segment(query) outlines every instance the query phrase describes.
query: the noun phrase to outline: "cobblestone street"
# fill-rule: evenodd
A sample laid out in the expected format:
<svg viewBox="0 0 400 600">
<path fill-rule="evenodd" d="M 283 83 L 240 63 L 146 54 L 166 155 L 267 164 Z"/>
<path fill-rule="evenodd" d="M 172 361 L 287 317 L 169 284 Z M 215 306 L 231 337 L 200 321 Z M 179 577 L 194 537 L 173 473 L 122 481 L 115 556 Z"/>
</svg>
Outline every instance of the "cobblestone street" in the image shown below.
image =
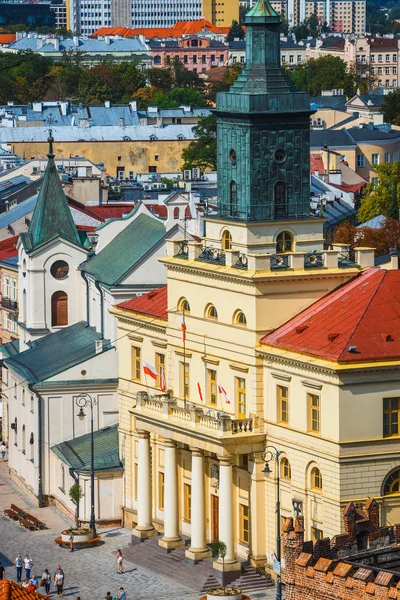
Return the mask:
<svg viewBox="0 0 400 600">
<path fill-rule="evenodd" d="M 128 600 L 168 599 L 197 600 L 201 594 L 151 571 L 125 561 L 125 572 L 122 576 L 116 573 L 115 553 L 118 548 L 123 548 L 129 545 L 131 537 L 129 529 L 120 528 L 101 529 L 100 533 L 104 544 L 94 548 L 88 548 L 71 553 L 55 544 L 54 539 L 70 522 L 53 507 L 39 509 L 18 493 L 9 479 L 7 462 L 0 464 L 0 559 L 6 569 L 6 578 L 16 581 L 16 575 L 13 563 L 18 552 L 31 555 L 34 565 L 31 573 L 40 577 L 46 567 L 53 573 L 59 563 L 64 570 L 66 582 L 64 596 L 74 598 L 79 595 L 82 600 L 102 600 L 108 590 L 115 596 L 120 586 L 124 586 Z M 46 523 L 49 529 L 45 531 L 30 532 L 3 516 L 4 509 L 9 507 L 12 502 L 23 508 L 27 508 L 36 516 Z M 271 599 L 275 597 L 274 587 L 263 594 L 256 594 L 252 598 L 263 599 Z M 57 597 L 53 587 L 49 597 Z"/>
</svg>

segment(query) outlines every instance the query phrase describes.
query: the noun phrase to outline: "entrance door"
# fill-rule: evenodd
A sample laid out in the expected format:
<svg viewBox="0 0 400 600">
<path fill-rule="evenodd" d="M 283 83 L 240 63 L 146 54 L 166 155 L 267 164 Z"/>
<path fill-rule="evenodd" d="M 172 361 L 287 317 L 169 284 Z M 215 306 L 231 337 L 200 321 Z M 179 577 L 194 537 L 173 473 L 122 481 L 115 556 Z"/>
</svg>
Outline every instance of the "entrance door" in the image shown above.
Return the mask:
<svg viewBox="0 0 400 600">
<path fill-rule="evenodd" d="M 219 540 L 219 529 L 218 525 L 219 521 L 219 497 L 214 495 L 211 495 L 211 499 L 212 521 L 212 541 L 215 541 Z"/>
</svg>

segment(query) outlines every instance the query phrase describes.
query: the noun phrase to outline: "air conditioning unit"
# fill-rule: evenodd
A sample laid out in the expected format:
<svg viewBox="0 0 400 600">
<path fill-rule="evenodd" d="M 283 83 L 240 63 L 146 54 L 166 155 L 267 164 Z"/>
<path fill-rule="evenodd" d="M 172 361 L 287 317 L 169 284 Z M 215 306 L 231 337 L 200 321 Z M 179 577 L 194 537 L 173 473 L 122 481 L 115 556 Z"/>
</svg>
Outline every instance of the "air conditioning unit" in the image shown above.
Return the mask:
<svg viewBox="0 0 400 600">
<path fill-rule="evenodd" d="M 189 170 L 184 170 L 184 180 L 187 181 L 191 180 L 191 171 Z"/>
<path fill-rule="evenodd" d="M 151 190 L 151 185 L 146 184 L 145 186 L 144 184 L 144 189 L 147 190 Z"/>
<path fill-rule="evenodd" d="M 193 168 L 192 171 L 192 176 L 193 180 L 197 180 L 200 179 L 201 175 L 201 171 L 200 168 Z"/>
<path fill-rule="evenodd" d="M 167 189 L 167 184 L 163 183 L 161 185 L 161 189 Z"/>
<path fill-rule="evenodd" d="M 157 188 L 158 190 L 158 185 L 157 184 L 153 184 L 152 187 L 152 189 L 156 190 Z"/>
<path fill-rule="evenodd" d="M 37 173 L 38 169 L 37 167 L 33 167 L 32 169 L 33 173 Z"/>
</svg>

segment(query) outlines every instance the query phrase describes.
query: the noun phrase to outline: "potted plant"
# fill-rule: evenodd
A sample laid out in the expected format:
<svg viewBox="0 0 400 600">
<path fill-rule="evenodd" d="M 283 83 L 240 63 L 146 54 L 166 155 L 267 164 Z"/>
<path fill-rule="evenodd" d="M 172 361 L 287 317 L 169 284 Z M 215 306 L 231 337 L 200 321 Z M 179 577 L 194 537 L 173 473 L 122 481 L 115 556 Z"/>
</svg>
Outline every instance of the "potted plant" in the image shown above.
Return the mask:
<svg viewBox="0 0 400 600">
<path fill-rule="evenodd" d="M 61 538 L 62 542 L 70 542 L 71 533 L 73 535 L 73 539 L 74 543 L 78 543 L 90 540 L 94 537 L 93 531 L 88 528 L 71 528 L 61 532 Z"/>
<path fill-rule="evenodd" d="M 83 489 L 77 482 L 70 487 L 69 494 L 70 499 L 75 506 L 75 522 L 76 528 L 79 528 L 79 507 L 80 501 L 83 496 Z"/>
<path fill-rule="evenodd" d="M 242 600 L 243 596 L 242 592 L 240 589 L 224 586 L 218 588 L 212 589 L 207 591 L 207 600 L 212 600 L 216 598 L 234 600 Z M 222 570 L 224 574 L 224 560 L 227 553 L 227 548 L 225 543 L 221 541 L 217 541 L 212 544 L 212 550 L 215 555 L 222 559 Z"/>
</svg>

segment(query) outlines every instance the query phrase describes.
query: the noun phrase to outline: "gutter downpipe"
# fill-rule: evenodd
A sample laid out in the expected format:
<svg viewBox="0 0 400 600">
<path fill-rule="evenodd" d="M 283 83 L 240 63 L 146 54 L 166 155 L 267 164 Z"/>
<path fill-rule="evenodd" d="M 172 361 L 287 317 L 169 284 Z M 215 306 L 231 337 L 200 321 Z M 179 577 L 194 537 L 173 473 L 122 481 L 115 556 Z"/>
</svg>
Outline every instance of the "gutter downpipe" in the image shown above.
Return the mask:
<svg viewBox="0 0 400 600">
<path fill-rule="evenodd" d="M 35 388 L 33 384 L 28 384 L 29 390 L 37 397 L 38 403 L 38 441 L 37 439 L 38 447 L 38 497 L 39 507 L 43 507 L 43 495 L 42 472 L 42 450 L 41 445 L 42 441 L 41 437 L 42 425 L 41 402 L 42 397 Z"/>
<path fill-rule="evenodd" d="M 100 327 L 101 339 L 104 339 L 104 298 L 102 290 L 100 286 L 100 284 L 96 279 L 94 282 L 96 287 L 99 292 L 100 298 Z"/>
<path fill-rule="evenodd" d="M 88 325 L 90 325 L 90 310 L 89 291 L 89 282 L 85 272 L 81 270 L 81 275 L 84 280 L 86 284 L 86 320 Z"/>
</svg>

